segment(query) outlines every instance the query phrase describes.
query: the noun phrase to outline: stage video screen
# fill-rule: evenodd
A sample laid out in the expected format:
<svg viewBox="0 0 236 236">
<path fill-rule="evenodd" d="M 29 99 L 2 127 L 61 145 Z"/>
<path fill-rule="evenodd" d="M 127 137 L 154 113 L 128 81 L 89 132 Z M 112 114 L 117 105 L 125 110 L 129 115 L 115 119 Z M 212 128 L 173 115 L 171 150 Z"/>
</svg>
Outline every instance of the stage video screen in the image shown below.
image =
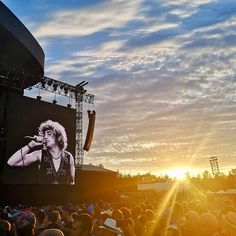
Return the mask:
<svg viewBox="0 0 236 236">
<path fill-rule="evenodd" d="M 16 94 L 12 94 L 9 98 L 6 113 L 6 125 L 7 129 L 2 181 L 3 184 L 58 184 L 71 185 L 75 184 L 75 164 L 76 126 L 76 113 L 75 109 L 65 107 Z"/>
</svg>

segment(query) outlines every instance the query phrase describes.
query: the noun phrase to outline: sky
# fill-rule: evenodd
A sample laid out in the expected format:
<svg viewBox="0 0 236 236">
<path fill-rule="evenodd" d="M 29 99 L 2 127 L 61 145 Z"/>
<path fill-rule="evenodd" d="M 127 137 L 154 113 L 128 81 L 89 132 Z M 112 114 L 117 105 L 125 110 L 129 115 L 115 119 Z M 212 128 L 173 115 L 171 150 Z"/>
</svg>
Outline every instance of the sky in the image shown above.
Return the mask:
<svg viewBox="0 0 236 236">
<path fill-rule="evenodd" d="M 93 144 L 89 152 L 85 152 L 84 164 L 92 163 L 96 165 L 101 164 L 106 168 L 124 173 L 136 174 L 149 172 L 153 174 L 167 174 L 176 169 L 182 169 L 194 174 L 206 170 L 210 171 L 209 157 L 217 156 L 221 172 L 236 168 L 236 66 L 236 0 L 230 0 L 129 0 L 108 0 L 104 1 L 74 0 L 59 0 L 55 1 L 41 0 L 3 0 L 4 4 L 16 15 L 31 32 L 44 50 L 45 56 L 45 75 L 58 80 L 75 85 L 84 80 L 90 83 L 86 87 L 89 93 L 95 95 L 96 121 Z M 84 104 L 84 109 L 90 109 L 89 105 Z M 86 133 L 86 120 L 84 124 Z"/>
</svg>

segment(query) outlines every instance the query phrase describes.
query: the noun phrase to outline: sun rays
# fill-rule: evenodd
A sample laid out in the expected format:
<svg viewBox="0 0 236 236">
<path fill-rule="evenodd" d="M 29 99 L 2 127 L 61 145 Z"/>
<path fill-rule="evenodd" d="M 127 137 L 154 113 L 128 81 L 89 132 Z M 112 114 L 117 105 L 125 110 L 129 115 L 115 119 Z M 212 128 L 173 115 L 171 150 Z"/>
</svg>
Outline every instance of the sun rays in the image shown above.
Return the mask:
<svg viewBox="0 0 236 236">
<path fill-rule="evenodd" d="M 182 181 L 186 179 L 186 177 L 187 169 L 185 168 L 177 168 L 179 169 L 174 169 L 169 171 L 168 175 L 173 179 L 179 180 L 179 181 L 183 180 Z"/>
</svg>

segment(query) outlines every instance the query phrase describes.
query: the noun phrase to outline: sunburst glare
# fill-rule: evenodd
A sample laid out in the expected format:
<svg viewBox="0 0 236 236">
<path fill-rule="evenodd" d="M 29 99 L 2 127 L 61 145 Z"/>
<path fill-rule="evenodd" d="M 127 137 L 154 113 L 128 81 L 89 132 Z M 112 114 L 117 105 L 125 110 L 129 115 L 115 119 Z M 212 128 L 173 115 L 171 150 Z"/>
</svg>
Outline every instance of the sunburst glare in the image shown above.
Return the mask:
<svg viewBox="0 0 236 236">
<path fill-rule="evenodd" d="M 175 169 L 168 171 L 168 174 L 171 178 L 179 180 L 185 180 L 187 171 L 187 169 L 183 168 L 177 168 L 179 169 Z"/>
</svg>

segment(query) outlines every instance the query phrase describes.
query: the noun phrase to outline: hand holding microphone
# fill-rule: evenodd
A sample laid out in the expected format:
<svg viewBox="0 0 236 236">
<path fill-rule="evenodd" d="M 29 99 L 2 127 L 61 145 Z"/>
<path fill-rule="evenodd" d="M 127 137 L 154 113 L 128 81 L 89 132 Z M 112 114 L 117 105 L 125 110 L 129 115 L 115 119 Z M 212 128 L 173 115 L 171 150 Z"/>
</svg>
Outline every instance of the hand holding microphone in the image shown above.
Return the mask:
<svg viewBox="0 0 236 236">
<path fill-rule="evenodd" d="M 44 145 L 45 140 L 44 140 L 43 136 L 39 136 L 36 135 L 32 136 L 26 136 L 23 138 L 29 139 L 31 140 L 29 144 L 29 147 L 31 147 L 31 149 L 38 146 L 43 145 Z"/>
<path fill-rule="evenodd" d="M 45 139 L 41 136 L 34 135 L 33 137 L 31 136 L 26 136 L 23 138 L 29 139 L 36 142 L 37 143 L 42 143 L 44 140 Z"/>
</svg>

